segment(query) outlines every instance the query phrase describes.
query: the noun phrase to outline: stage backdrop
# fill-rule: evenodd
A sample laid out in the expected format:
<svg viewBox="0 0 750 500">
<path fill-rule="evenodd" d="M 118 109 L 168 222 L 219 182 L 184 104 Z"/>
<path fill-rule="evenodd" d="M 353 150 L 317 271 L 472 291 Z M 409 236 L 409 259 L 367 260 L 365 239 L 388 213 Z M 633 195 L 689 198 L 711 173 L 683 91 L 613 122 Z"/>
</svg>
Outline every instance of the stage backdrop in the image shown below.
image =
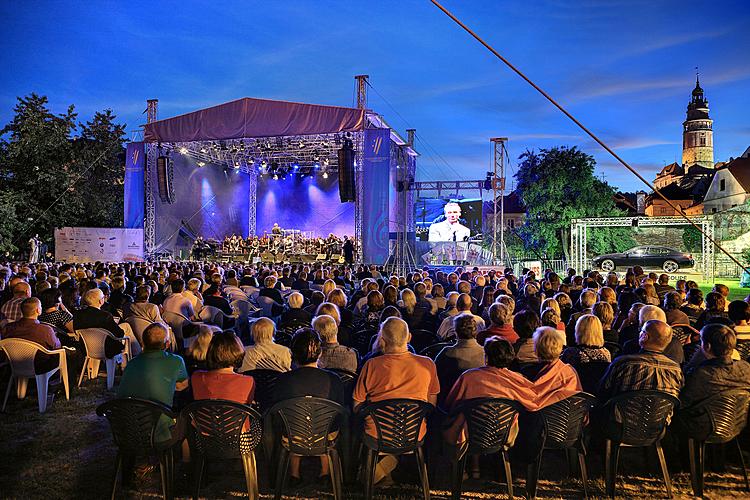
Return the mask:
<svg viewBox="0 0 750 500">
<path fill-rule="evenodd" d="M 123 228 L 99 228 L 65 227 L 54 230 L 55 244 L 55 260 L 76 263 L 103 261 L 117 262 L 128 261 L 144 261 L 143 234 L 143 229 Z"/>
<path fill-rule="evenodd" d="M 354 203 L 341 203 L 339 198 L 338 175 L 332 174 L 326 179 L 318 172 L 313 175 L 304 176 L 287 174 L 286 179 L 273 180 L 270 175 L 259 176 L 257 186 L 256 223 L 256 233 L 261 236 L 265 232 L 270 233 L 274 223 L 285 229 L 299 229 L 305 231 L 312 231 L 314 235 L 324 237 L 331 233 L 341 236 L 354 234 Z"/>
<path fill-rule="evenodd" d="M 249 176 L 233 169 L 225 169 L 221 166 L 209 164 L 199 168 L 195 159 L 173 152 L 172 157 L 173 164 L 175 200 L 173 204 L 162 203 L 158 195 L 158 188 L 155 172 L 153 180 L 156 220 L 156 252 L 171 250 L 175 257 L 186 257 L 193 240 L 197 236 L 222 240 L 225 235 L 237 234 L 247 237 L 249 197 Z"/>
</svg>

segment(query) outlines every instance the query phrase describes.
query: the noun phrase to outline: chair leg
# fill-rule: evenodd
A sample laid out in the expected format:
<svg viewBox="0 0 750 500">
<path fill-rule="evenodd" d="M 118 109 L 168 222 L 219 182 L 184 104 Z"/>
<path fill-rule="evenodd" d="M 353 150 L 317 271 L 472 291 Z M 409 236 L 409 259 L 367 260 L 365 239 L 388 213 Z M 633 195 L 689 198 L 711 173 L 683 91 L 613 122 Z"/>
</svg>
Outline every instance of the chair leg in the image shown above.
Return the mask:
<svg viewBox="0 0 750 500">
<path fill-rule="evenodd" d="M 11 373 L 5 395 L 3 403 L 2 410 L 4 412 L 6 408 L 9 395 L 13 386 L 14 381 L 14 377 L 12 373 Z"/>
<path fill-rule="evenodd" d="M 533 500 L 536 498 L 537 486 L 542 460 L 543 449 L 542 449 L 536 459 L 527 466 L 527 478 L 526 485 L 527 495 L 529 499 Z M 571 467 L 569 462 L 569 464 L 569 470 Z"/>
<path fill-rule="evenodd" d="M 660 443 L 658 441 L 655 445 L 656 450 L 664 480 L 667 491 L 668 498 L 672 498 L 672 485 L 663 450 Z"/>
<path fill-rule="evenodd" d="M 508 495 L 511 500 L 514 498 L 513 488 L 513 484 L 511 470 L 511 466 L 508 451 L 503 450 L 501 454 L 502 459 L 504 467 L 506 482 L 507 480 Z"/>
<path fill-rule="evenodd" d="M 578 457 L 580 472 L 583 485 L 584 493 L 585 498 L 588 499 L 588 478 L 586 462 L 586 455 L 582 451 L 578 451 Z"/>
<path fill-rule="evenodd" d="M 333 492 L 335 500 L 343 500 L 342 483 L 342 474 L 340 458 L 336 449 L 330 448 L 327 454 L 329 465 L 329 469 Z"/>
<path fill-rule="evenodd" d="M 690 438 L 688 440 L 688 452 L 689 456 L 690 468 L 691 486 L 693 490 L 694 496 L 699 496 L 698 492 L 697 477 L 697 471 L 695 443 L 694 439 Z"/>
<path fill-rule="evenodd" d="M 48 389 L 49 377 L 45 374 L 35 376 L 37 390 L 39 413 L 43 413 L 47 410 L 48 396 Z"/>
<path fill-rule="evenodd" d="M 430 500 L 430 490 L 428 474 L 425 458 L 424 450 L 423 450 L 422 446 L 418 446 L 415 453 L 416 455 L 419 471 L 424 500 Z"/>
<path fill-rule="evenodd" d="M 112 484 L 111 495 L 111 500 L 115 500 L 116 496 L 118 481 L 118 477 L 122 474 L 123 457 L 118 451 L 116 459 L 116 464 L 114 476 Z"/>
<path fill-rule="evenodd" d="M 81 385 L 84 377 L 87 372 L 87 370 L 89 362 L 90 357 L 86 357 L 83 364 L 79 378 L 77 386 L 79 389 Z"/>
<path fill-rule="evenodd" d="M 605 479 L 607 494 L 610 498 L 614 498 L 615 494 L 615 486 L 619 454 L 619 444 L 607 439 L 606 441 L 605 464 Z"/>
<path fill-rule="evenodd" d="M 289 463 L 289 457 L 290 455 L 288 450 L 282 446 L 279 451 L 278 466 L 276 477 L 275 500 L 280 500 L 282 493 L 284 484 L 286 480 Z"/>
<path fill-rule="evenodd" d="M 367 454 L 365 476 L 365 500 L 372 500 L 374 485 L 374 481 L 378 457 L 377 451 L 366 449 Z"/>
<path fill-rule="evenodd" d="M 107 377 L 107 389 L 112 391 L 114 384 L 116 365 L 114 358 L 110 358 L 105 360 L 105 364 Z"/>
<path fill-rule="evenodd" d="M 453 463 L 453 477 L 452 500 L 460 500 L 462 489 L 463 475 L 468 455 L 468 453 L 465 449 L 462 455 L 460 450 L 458 453 L 460 455 L 455 457 Z"/>
<path fill-rule="evenodd" d="M 24 377 L 17 377 L 17 396 L 19 400 L 25 399 L 27 392 L 28 382 L 28 378 Z"/>
<path fill-rule="evenodd" d="M 194 487 L 193 496 L 194 500 L 198 500 L 199 498 L 200 487 L 202 483 L 203 472 L 204 470 L 205 461 L 202 457 L 198 456 L 193 456 L 194 464 Z"/>
<path fill-rule="evenodd" d="M 743 473 L 744 476 L 746 489 L 750 491 L 750 482 L 748 479 L 748 474 L 741 447 L 740 444 L 739 435 L 735 440 Z"/>
<path fill-rule="evenodd" d="M 259 494 L 257 475 L 257 469 L 254 451 L 251 451 L 250 453 L 242 455 L 243 467 L 245 475 L 248 496 L 250 500 L 258 500 Z"/>
<path fill-rule="evenodd" d="M 89 371 L 88 373 L 90 380 L 97 380 L 100 368 L 100 360 L 96 359 L 90 358 L 88 363 Z"/>
<path fill-rule="evenodd" d="M 159 458 L 160 475 L 163 497 L 166 500 L 168 499 L 167 474 L 168 476 L 167 469 L 166 459 L 163 453 Z"/>
</svg>

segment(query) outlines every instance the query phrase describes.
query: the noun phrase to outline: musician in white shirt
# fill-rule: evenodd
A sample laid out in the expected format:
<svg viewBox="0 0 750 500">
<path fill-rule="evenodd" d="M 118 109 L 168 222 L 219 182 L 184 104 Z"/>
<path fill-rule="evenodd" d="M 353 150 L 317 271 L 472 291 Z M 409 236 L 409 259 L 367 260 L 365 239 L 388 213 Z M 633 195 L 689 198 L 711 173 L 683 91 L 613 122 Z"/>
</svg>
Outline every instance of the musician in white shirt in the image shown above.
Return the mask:
<svg viewBox="0 0 750 500">
<path fill-rule="evenodd" d="M 428 242 L 467 241 L 470 236 L 470 229 L 459 222 L 461 214 L 461 209 L 459 204 L 454 202 L 449 202 L 444 206 L 445 220 L 441 222 L 430 224 L 429 231 Z"/>
</svg>

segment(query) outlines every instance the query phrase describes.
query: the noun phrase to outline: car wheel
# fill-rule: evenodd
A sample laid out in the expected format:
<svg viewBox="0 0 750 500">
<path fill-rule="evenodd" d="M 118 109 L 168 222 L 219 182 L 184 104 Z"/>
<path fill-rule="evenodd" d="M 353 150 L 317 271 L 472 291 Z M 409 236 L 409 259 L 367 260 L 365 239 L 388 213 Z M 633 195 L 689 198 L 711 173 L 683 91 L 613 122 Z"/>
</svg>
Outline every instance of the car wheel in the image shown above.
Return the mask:
<svg viewBox="0 0 750 500">
<path fill-rule="evenodd" d="M 614 270 L 616 266 L 615 265 L 614 261 L 610 259 L 606 259 L 601 262 L 600 266 L 601 270 L 608 272 L 610 272 Z"/>
<path fill-rule="evenodd" d="M 662 267 L 665 272 L 669 273 L 673 273 L 677 271 L 679 269 L 679 265 L 675 261 L 671 260 L 667 260 L 663 263 Z"/>
</svg>

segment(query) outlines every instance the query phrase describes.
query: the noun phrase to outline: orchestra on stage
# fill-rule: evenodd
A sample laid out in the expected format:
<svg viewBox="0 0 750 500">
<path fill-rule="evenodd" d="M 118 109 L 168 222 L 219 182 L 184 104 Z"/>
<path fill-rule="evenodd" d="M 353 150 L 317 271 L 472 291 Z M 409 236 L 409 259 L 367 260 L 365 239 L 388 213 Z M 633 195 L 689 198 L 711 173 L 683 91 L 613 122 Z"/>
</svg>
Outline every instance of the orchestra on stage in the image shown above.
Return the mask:
<svg viewBox="0 0 750 500">
<path fill-rule="evenodd" d="M 315 255 L 328 261 L 338 261 L 345 262 L 347 255 L 354 252 L 354 239 L 346 236 L 340 237 L 331 233 L 325 238 L 313 236 L 312 232 L 307 232 L 296 229 L 282 229 L 275 223 L 270 233 L 264 232 L 262 236 L 255 235 L 244 238 L 240 235 L 234 234 L 225 236 L 223 241 L 198 237 L 193 244 L 190 256 L 195 260 L 202 260 L 212 257 L 244 257 L 249 261 L 255 258 L 260 258 L 264 256 L 272 256 L 276 258 L 282 255 Z"/>
</svg>

